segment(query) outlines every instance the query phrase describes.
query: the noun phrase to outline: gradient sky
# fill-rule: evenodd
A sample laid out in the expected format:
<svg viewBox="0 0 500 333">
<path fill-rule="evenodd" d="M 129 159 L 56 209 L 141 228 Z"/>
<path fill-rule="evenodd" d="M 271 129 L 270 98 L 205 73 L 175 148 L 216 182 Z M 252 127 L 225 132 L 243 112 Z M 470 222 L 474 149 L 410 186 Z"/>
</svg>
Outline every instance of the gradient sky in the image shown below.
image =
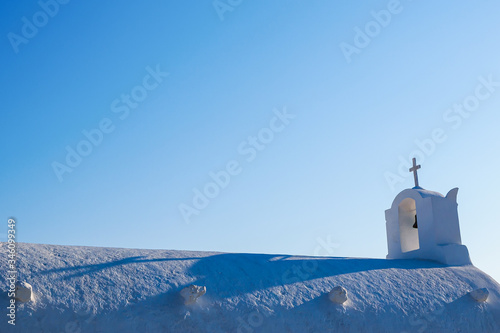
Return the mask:
<svg viewBox="0 0 500 333">
<path fill-rule="evenodd" d="M 416 150 L 421 166 L 420 186 L 446 194 L 452 187 L 459 187 L 458 203 L 463 243 L 468 246 L 474 264 L 500 281 L 497 255 L 500 251 L 498 206 L 500 131 L 500 80 L 499 3 L 491 0 L 474 2 L 390 1 L 263 1 L 219 1 L 218 10 L 208 1 L 172 1 L 122 2 L 74 1 L 45 8 L 51 15 L 44 14 L 38 1 L 1 2 L 0 11 L 2 75 L 1 147 L 2 161 L 0 205 L 5 227 L 0 237 L 5 241 L 8 217 L 17 218 L 18 242 L 138 248 L 319 255 L 384 258 L 387 252 L 384 214 L 399 191 L 413 186 L 413 178 L 407 173 L 390 186 L 386 173 L 398 174 L 401 158 L 409 163 Z M 194 188 L 202 191 L 211 180 L 210 173 L 224 170 L 230 161 L 237 161 L 239 173 L 186 223 L 179 210 L 181 204 L 193 206 Z M 53 163 L 65 164 L 68 149 L 86 149 L 84 130 L 91 132 L 102 124 L 108 130 L 74 168 L 57 178 Z M 374 24 L 374 14 L 390 9 L 394 11 L 382 24 Z M 273 117 L 284 110 L 295 117 L 282 126 Z M 267 143 L 250 153 L 251 138 L 260 135 Z M 341 46 L 358 44 L 357 51 L 346 57 Z M 467 103 L 474 111 L 458 113 L 453 105 Z M 429 145 L 434 129 L 441 129 L 440 142 Z M 169 72 L 154 80 L 150 71 Z M 415 141 L 428 142 L 424 153 Z M 279 126 L 279 132 L 269 132 L 270 123 Z M 371 28 L 364 40 L 356 34 Z M 141 101 L 126 100 L 132 93 Z"/>
</svg>

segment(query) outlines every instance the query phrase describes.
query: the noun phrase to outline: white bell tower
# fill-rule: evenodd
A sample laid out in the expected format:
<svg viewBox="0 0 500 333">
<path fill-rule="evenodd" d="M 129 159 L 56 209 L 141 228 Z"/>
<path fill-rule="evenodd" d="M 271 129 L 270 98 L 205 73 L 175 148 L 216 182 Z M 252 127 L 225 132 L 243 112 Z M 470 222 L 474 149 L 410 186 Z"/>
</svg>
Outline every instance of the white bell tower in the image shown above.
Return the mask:
<svg viewBox="0 0 500 333">
<path fill-rule="evenodd" d="M 448 265 L 464 265 L 471 264 L 468 249 L 461 242 L 457 205 L 457 198 L 458 188 L 451 189 L 445 197 L 439 193 L 426 190 L 418 185 L 417 171 L 420 167 L 414 158 L 410 172 L 414 172 L 415 186 L 411 189 L 406 189 L 399 193 L 394 200 L 390 209 L 385 211 L 388 248 L 387 259 L 424 259 L 433 260 Z"/>
</svg>

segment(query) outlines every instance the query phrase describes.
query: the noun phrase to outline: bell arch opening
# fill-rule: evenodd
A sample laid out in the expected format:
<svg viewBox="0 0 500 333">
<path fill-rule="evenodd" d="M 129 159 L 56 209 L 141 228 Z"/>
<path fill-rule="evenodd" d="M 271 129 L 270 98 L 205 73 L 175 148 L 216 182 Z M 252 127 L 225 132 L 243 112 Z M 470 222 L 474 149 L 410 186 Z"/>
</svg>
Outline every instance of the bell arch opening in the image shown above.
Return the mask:
<svg viewBox="0 0 500 333">
<path fill-rule="evenodd" d="M 406 198 L 398 205 L 399 222 L 400 236 L 401 250 L 403 253 L 412 251 L 420 249 L 419 242 L 418 223 L 415 200 L 410 198 Z"/>
</svg>

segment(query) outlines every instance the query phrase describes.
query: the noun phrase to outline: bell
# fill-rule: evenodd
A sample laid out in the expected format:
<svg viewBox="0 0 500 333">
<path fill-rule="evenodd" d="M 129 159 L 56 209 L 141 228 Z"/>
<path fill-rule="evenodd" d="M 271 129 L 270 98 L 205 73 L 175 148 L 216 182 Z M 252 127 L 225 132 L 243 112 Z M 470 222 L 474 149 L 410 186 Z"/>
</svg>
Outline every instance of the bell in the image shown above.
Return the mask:
<svg viewBox="0 0 500 333">
<path fill-rule="evenodd" d="M 415 223 L 413 224 L 413 228 L 417 229 L 418 227 L 417 219 L 417 215 L 415 215 Z"/>
</svg>

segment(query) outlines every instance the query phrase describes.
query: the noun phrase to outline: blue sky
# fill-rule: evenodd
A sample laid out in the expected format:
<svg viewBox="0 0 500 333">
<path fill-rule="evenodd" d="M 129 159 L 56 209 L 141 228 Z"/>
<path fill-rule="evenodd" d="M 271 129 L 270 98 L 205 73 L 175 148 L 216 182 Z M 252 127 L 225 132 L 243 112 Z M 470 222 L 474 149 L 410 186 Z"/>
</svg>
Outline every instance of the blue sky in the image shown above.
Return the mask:
<svg viewBox="0 0 500 333">
<path fill-rule="evenodd" d="M 398 192 L 413 185 L 411 174 L 399 175 L 400 156 L 409 162 L 416 150 L 419 158 L 421 187 L 445 193 L 457 186 L 462 239 L 476 265 L 500 281 L 500 268 L 494 255 L 499 253 L 500 218 L 496 215 L 500 137 L 500 46 L 497 36 L 499 3 L 493 2 L 371 1 L 363 4 L 344 1 L 219 1 L 217 10 L 211 1 L 163 1 L 107 3 L 69 1 L 66 5 L 44 0 L 51 15 L 45 14 L 38 1 L 1 3 L 2 113 L 2 138 L 1 208 L 6 227 L 8 216 L 17 218 L 19 242 L 99 246 L 370 257 L 382 258 L 387 254 L 384 213 Z M 224 171 L 230 162 L 235 172 L 213 194 L 186 222 L 178 207 L 193 206 L 194 188 L 203 191 L 212 180 L 210 174 Z M 67 163 L 68 148 L 86 154 L 70 168 Z M 68 167 L 72 172 L 54 172 L 54 163 Z M 87 144 L 84 132 L 93 133 L 96 144 Z M 456 104 L 467 104 L 472 111 L 455 111 Z M 345 55 L 345 44 L 358 48 L 355 53 Z M 428 143 L 437 128 L 441 142 Z M 388 174 L 397 175 L 391 186 L 385 178 Z M 428 142 L 425 152 L 414 141 Z"/>
</svg>

